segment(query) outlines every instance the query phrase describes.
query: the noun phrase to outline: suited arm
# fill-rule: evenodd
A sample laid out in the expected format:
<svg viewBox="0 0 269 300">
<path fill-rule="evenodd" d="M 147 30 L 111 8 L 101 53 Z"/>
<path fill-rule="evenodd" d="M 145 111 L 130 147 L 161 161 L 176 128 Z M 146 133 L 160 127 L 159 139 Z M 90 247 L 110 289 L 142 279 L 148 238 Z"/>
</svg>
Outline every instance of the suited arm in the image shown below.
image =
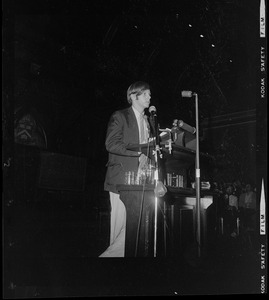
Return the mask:
<svg viewBox="0 0 269 300">
<path fill-rule="evenodd" d="M 139 157 L 141 153 L 136 151 L 128 150 L 126 147 L 126 143 L 124 143 L 123 138 L 123 129 L 124 123 L 121 116 L 115 112 L 110 119 L 108 126 L 105 144 L 107 151 L 113 154 L 125 156 Z"/>
</svg>

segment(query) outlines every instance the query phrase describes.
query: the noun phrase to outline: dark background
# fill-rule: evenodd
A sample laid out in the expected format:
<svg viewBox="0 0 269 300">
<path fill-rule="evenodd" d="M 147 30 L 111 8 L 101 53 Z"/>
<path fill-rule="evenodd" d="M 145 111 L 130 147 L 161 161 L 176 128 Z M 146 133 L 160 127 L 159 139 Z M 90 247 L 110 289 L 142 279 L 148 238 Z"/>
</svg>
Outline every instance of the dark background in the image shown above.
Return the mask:
<svg viewBox="0 0 269 300">
<path fill-rule="evenodd" d="M 96 218 L 102 208 L 108 208 L 107 194 L 103 192 L 103 185 L 107 155 L 104 145 L 107 123 L 112 112 L 127 106 L 126 91 L 131 82 L 142 80 L 149 82 L 152 94 L 151 104 L 156 107 L 161 128 L 171 128 L 175 117 L 195 127 L 195 99 L 181 98 L 181 90 L 195 91 L 199 97 L 200 150 L 211 157 L 210 166 L 202 166 L 202 174 L 207 172 L 206 180 L 228 183 L 238 179 L 245 183 L 250 181 L 259 189 L 261 177 L 266 177 L 266 139 L 267 125 L 266 104 L 260 100 L 260 77 L 259 1 L 233 0 L 196 0 L 164 1 L 157 0 L 93 1 L 73 1 L 69 0 L 51 1 L 3 1 L 3 86 L 2 91 L 3 123 L 3 164 L 9 168 L 4 169 L 4 204 L 8 207 L 22 203 L 14 212 L 6 211 L 20 228 L 18 217 L 22 211 L 30 218 L 35 218 L 36 210 L 25 207 L 24 203 L 39 203 L 38 212 L 46 219 L 47 213 L 51 216 L 55 213 L 60 224 L 60 215 L 71 227 L 80 219 Z M 83 177 L 83 188 L 78 201 L 77 191 L 56 189 L 52 184 L 49 190 L 40 189 L 39 150 L 56 155 L 56 161 L 63 161 L 62 175 L 72 174 L 72 169 L 68 169 L 68 158 L 73 158 L 71 165 L 83 157 L 86 164 L 73 173 Z M 46 144 L 25 150 L 22 143 L 14 143 L 17 123 L 23 115 L 28 113 L 32 115 L 46 139 Z M 81 240 L 78 235 L 71 255 L 82 257 L 92 246 L 94 255 L 107 244 L 106 236 L 95 248 L 90 241 L 85 242 L 85 237 L 81 232 Z M 53 250 L 48 243 L 46 248 L 40 243 L 44 255 L 51 253 L 57 256 L 64 249 Z M 6 233 L 6 239 L 15 241 L 19 246 L 23 235 L 18 234 L 13 237 Z M 64 244 L 64 235 L 59 231 L 57 236 L 59 248 Z M 51 229 L 46 229 L 47 238 L 51 235 Z M 99 234 L 93 224 L 94 237 Z M 55 169 L 52 178 L 59 176 Z M 28 247 L 22 246 L 26 252 Z M 46 239 L 43 234 L 41 241 Z"/>
<path fill-rule="evenodd" d="M 152 105 L 156 106 L 161 127 L 171 127 L 174 118 L 181 119 L 195 127 L 195 102 L 181 97 L 181 90 L 189 90 L 197 92 L 199 96 L 199 119 L 201 123 L 217 116 L 226 115 L 227 123 L 233 126 L 232 114 L 236 113 L 245 118 L 252 112 L 256 116 L 257 101 L 260 95 L 259 87 L 259 1 L 151 1 L 56 1 L 4 1 L 4 56 L 7 67 L 4 71 L 7 87 L 3 90 L 9 97 L 16 112 L 22 107 L 28 107 L 36 110 L 47 136 L 48 148 L 53 151 L 96 159 L 102 169 L 106 160 L 106 152 L 104 148 L 104 139 L 107 122 L 112 112 L 127 105 L 126 98 L 126 90 L 133 81 L 144 80 L 150 83 L 152 91 Z M 235 139 L 239 152 L 250 157 L 251 164 L 256 154 L 255 125 L 250 123 L 239 132 L 229 132 L 230 139 Z M 201 140 L 202 150 L 215 154 L 219 141 Z M 200 136 L 204 136 L 205 126 L 201 126 Z M 257 118 L 253 117 L 250 121 L 255 122 Z M 7 88 L 12 88 L 12 95 Z M 229 181 L 234 178 L 224 178 Z"/>
</svg>

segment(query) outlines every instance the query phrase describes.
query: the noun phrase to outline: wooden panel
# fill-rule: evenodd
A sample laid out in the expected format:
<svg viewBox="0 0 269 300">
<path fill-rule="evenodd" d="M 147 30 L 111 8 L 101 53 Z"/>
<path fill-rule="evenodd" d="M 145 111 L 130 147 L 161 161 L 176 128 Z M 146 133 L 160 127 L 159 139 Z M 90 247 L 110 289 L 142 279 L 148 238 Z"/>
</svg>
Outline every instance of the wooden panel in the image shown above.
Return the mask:
<svg viewBox="0 0 269 300">
<path fill-rule="evenodd" d="M 192 196 L 193 197 L 187 197 L 178 193 L 174 194 L 167 195 L 174 200 L 167 199 L 167 208 L 169 212 L 167 216 L 168 231 L 167 240 L 168 254 L 173 256 L 182 255 L 192 247 L 196 245 L 197 236 L 196 233 L 197 223 L 196 198 Z M 213 202 L 213 196 L 208 196 L 200 199 L 201 203 L 200 218 L 201 233 L 200 237 L 201 245 L 205 251 L 207 247 L 207 209 Z"/>
<path fill-rule="evenodd" d="M 84 190 L 86 171 L 86 158 L 77 157 L 61 154 L 56 153 L 42 152 L 41 155 L 40 169 L 39 180 L 39 188 L 51 189 L 60 190 L 83 191 Z"/>
</svg>

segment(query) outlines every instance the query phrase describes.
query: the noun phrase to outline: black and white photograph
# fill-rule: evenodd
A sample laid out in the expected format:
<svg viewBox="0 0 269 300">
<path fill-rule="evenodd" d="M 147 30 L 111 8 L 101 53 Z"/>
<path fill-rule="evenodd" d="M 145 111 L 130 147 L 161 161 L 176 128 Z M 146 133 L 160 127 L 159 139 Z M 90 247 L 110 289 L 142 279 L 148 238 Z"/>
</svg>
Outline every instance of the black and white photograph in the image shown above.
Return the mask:
<svg viewBox="0 0 269 300">
<path fill-rule="evenodd" d="M 229 295 L 267 295 L 268 242 L 267 197 L 267 32 L 266 23 L 268 0 L 14 0 L 2 0 L 2 245 L 2 299 L 64 298 Z"/>
</svg>

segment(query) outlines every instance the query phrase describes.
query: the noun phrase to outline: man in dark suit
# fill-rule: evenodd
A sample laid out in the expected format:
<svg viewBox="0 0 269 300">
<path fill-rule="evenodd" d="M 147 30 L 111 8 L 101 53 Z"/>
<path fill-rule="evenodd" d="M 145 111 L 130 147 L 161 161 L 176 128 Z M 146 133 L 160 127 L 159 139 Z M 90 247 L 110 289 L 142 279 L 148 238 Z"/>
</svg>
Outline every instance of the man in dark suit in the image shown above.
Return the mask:
<svg viewBox="0 0 269 300">
<path fill-rule="evenodd" d="M 98 257 L 124 257 L 125 238 L 126 212 L 124 204 L 121 200 L 116 186 L 120 184 L 125 184 L 125 177 L 128 172 L 133 172 L 137 175 L 138 169 L 146 166 L 148 162 L 148 157 L 141 152 L 128 150 L 128 147 L 135 144 L 143 144 L 148 142 L 149 134 L 149 124 L 146 116 L 143 111 L 150 106 L 151 93 L 149 84 L 145 82 L 139 81 L 130 85 L 127 91 L 127 100 L 131 107 L 114 112 L 109 120 L 105 144 L 109 155 L 106 176 L 104 184 L 104 190 L 109 191 L 110 197 L 111 209 L 110 232 L 110 246 Z"/>
</svg>

